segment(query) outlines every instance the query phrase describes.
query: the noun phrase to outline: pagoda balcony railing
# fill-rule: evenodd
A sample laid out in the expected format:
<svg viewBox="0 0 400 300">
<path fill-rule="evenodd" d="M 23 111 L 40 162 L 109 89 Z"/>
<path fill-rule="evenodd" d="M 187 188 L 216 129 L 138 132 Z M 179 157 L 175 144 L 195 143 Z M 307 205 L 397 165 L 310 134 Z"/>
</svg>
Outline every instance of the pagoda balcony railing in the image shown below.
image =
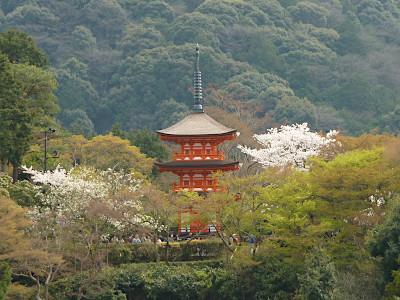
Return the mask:
<svg viewBox="0 0 400 300">
<path fill-rule="evenodd" d="M 173 156 L 173 160 L 177 161 L 186 160 L 190 160 L 188 161 L 195 160 L 223 160 L 225 159 L 225 155 L 221 151 L 214 154 L 192 154 L 174 153 Z"/>
<path fill-rule="evenodd" d="M 171 189 L 175 192 L 178 192 L 183 190 L 190 191 L 201 192 L 214 191 L 222 191 L 226 190 L 226 188 L 222 186 L 208 185 L 202 185 L 198 186 L 190 185 L 181 185 L 177 183 L 175 183 L 171 185 Z"/>
</svg>

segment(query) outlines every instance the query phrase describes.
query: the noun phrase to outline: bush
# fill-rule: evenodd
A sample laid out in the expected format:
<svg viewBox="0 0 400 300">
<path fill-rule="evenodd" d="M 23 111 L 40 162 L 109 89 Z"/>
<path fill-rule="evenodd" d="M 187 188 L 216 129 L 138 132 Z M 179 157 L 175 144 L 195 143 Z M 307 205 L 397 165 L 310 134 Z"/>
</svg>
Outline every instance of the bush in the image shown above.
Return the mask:
<svg viewBox="0 0 400 300">
<path fill-rule="evenodd" d="M 22 300 L 35 299 L 36 290 L 36 286 L 29 287 L 16 283 L 12 283 L 8 288 L 5 300 Z"/>
<path fill-rule="evenodd" d="M 4 300 L 8 287 L 11 283 L 11 271 L 9 266 L 8 263 L 4 262 L 0 262 L 0 300 Z"/>
<path fill-rule="evenodd" d="M 125 245 L 126 244 L 118 244 L 109 250 L 108 259 L 109 263 L 113 265 L 118 265 L 123 264 L 130 263 L 134 261 L 134 257 L 132 251 L 130 247 Z"/>
<path fill-rule="evenodd" d="M 220 258 L 224 252 L 224 246 L 220 240 L 193 240 L 189 242 L 175 242 L 169 243 L 168 256 L 167 260 L 167 243 L 165 242 L 157 244 L 160 260 L 165 261 L 184 261 L 195 260 L 193 261 L 215 258 Z M 155 261 L 154 247 L 153 243 L 128 243 L 124 244 L 110 244 L 108 245 L 102 244 L 101 249 L 104 253 L 106 246 L 108 249 L 108 260 L 111 265 L 117 265 L 135 262 L 150 262 Z"/>
<path fill-rule="evenodd" d="M 98 273 L 93 273 L 85 272 L 79 275 L 72 276 L 61 279 L 51 285 L 50 293 L 53 297 L 60 300 L 67 299 L 76 299 L 78 295 L 82 296 L 86 299 L 173 299 L 204 299 L 209 297 L 212 285 L 216 278 L 220 277 L 222 261 L 203 261 L 188 263 L 180 262 L 167 265 L 163 263 L 159 265 L 152 263 L 146 263 L 122 265 L 118 268 L 107 268 Z"/>
</svg>

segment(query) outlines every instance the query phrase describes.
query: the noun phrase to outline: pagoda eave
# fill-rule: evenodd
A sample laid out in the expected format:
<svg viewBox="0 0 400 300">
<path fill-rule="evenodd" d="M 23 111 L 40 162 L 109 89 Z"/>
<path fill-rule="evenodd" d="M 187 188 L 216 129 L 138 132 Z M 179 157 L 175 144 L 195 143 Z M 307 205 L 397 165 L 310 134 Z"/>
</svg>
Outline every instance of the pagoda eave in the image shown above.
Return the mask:
<svg viewBox="0 0 400 300">
<path fill-rule="evenodd" d="M 195 172 L 199 172 L 206 171 L 210 172 L 221 171 L 225 172 L 226 171 L 236 171 L 239 167 L 239 162 L 219 161 L 172 161 L 165 163 L 157 163 L 155 164 L 160 171 L 164 171 L 176 173 L 189 172 L 187 171 Z"/>
<path fill-rule="evenodd" d="M 212 160 L 184 160 L 182 161 L 173 161 L 162 163 L 155 163 L 156 167 L 161 167 L 175 169 L 188 169 L 197 168 L 201 169 L 220 168 L 235 166 L 238 166 L 239 162 L 238 161 L 234 161 Z"/>
<path fill-rule="evenodd" d="M 216 167 L 202 167 L 204 168 L 198 167 L 186 168 L 186 171 L 191 170 L 189 171 L 194 172 L 199 171 L 197 172 L 204 171 L 222 171 L 224 172 L 229 171 L 233 171 L 238 170 L 238 165 L 232 165 L 234 166 Z M 161 171 L 171 172 L 174 173 L 178 174 L 184 172 L 185 172 L 185 168 L 173 167 L 169 167 L 157 166 L 157 168 Z"/>
<path fill-rule="evenodd" d="M 209 140 L 211 139 L 224 141 L 227 140 L 233 140 L 237 139 L 237 133 L 235 129 L 234 131 L 222 134 L 214 134 L 192 135 L 180 135 L 166 134 L 158 132 L 157 133 L 162 140 L 170 142 L 176 142 L 180 140 L 184 141 L 193 140 Z"/>
</svg>

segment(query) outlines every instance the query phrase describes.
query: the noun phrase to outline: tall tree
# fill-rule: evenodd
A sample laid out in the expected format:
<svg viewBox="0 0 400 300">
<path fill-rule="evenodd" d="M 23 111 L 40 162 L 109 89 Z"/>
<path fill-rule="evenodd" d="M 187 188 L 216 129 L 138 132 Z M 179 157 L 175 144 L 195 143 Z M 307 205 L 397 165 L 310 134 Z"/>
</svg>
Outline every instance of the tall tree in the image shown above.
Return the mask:
<svg viewBox="0 0 400 300">
<path fill-rule="evenodd" d="M 400 206 L 400 202 L 398 198 L 391 201 L 387 216 L 385 220 L 382 224 L 377 224 L 370 233 L 367 245 L 372 256 L 381 258 L 380 265 L 383 271 L 384 279 L 386 283 L 392 278 L 392 276 L 396 277 L 396 274 L 391 271 L 398 270 L 399 266 L 398 258 L 400 253 Z"/>
<path fill-rule="evenodd" d="M 0 51 L 8 57 L 6 59 L 3 55 L 0 59 L 1 68 L 0 72 L 4 78 L 1 83 L 2 87 L 0 94 L 0 98 L 2 103 L 0 108 L 2 116 L 1 121 L 1 152 L 0 157 L 4 163 L 8 162 L 14 166 L 13 177 L 14 183 L 17 179 L 18 173 L 18 167 L 22 162 L 22 158 L 28 149 L 31 140 L 34 127 L 43 127 L 48 126 L 54 122 L 53 117 L 60 107 L 55 103 L 57 99 L 53 93 L 57 85 L 54 74 L 44 69 L 49 66 L 49 60 L 44 54 L 43 50 L 38 48 L 32 38 L 25 33 L 10 28 L 8 31 L 0 34 Z"/>
<path fill-rule="evenodd" d="M 27 63 L 30 65 L 34 65 L 41 68 L 47 68 L 49 65 L 49 58 L 44 53 L 43 49 L 37 48 L 36 44 L 33 39 L 27 33 L 16 30 L 10 28 L 9 30 L 0 34 L 0 51 L 7 54 L 9 61 L 13 63 Z"/>
<path fill-rule="evenodd" d="M 32 132 L 31 117 L 28 108 L 28 99 L 21 97 L 22 89 L 11 72 L 11 65 L 6 56 L 0 53 L 0 138 L 0 158 L 3 163 L 2 166 L 2 170 L 4 173 L 6 163 L 10 163 L 17 167 L 22 161 L 22 156 L 28 149 L 30 140 L 32 136 Z M 16 180 L 16 175 L 12 177 Z"/>
</svg>

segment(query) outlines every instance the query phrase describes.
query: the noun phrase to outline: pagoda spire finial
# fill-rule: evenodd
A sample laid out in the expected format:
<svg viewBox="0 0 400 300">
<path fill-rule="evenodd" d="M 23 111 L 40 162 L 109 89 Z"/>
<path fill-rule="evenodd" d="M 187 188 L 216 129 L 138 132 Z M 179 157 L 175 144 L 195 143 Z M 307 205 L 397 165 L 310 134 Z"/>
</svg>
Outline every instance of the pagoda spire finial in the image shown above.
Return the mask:
<svg viewBox="0 0 400 300">
<path fill-rule="evenodd" d="M 201 102 L 202 102 L 202 91 L 201 74 L 199 66 L 199 46 L 198 44 L 196 45 L 195 60 L 194 83 L 194 107 L 193 111 L 196 112 L 204 112 Z"/>
</svg>

